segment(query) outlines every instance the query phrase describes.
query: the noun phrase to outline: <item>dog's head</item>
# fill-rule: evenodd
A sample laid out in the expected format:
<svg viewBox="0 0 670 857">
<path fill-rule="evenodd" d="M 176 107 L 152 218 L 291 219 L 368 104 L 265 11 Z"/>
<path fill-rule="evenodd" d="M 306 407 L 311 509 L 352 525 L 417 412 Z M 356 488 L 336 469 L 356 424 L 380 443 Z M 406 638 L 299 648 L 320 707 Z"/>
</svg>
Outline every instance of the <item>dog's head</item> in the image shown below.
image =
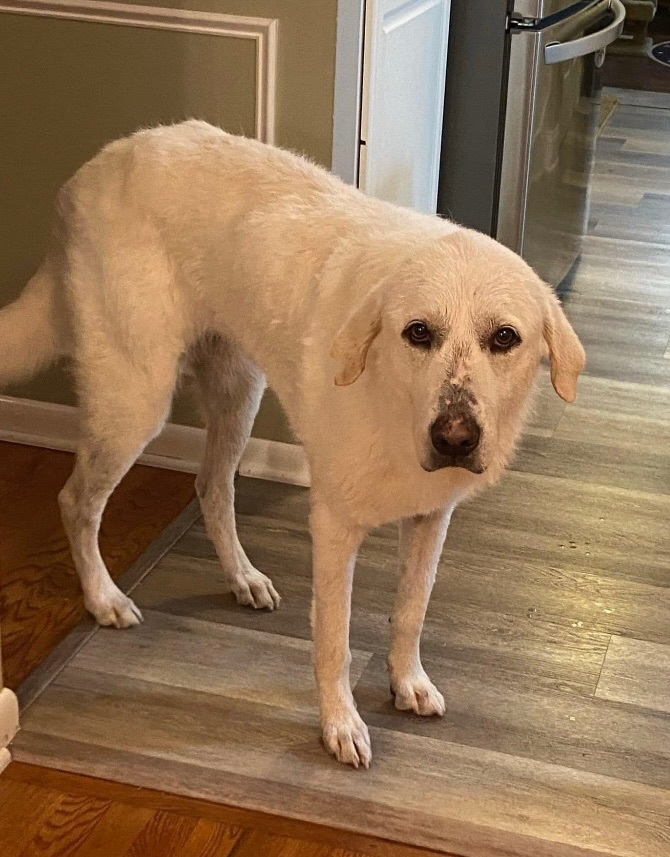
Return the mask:
<svg viewBox="0 0 670 857">
<path fill-rule="evenodd" d="M 584 351 L 552 291 L 522 259 L 493 240 L 471 230 L 455 229 L 437 238 L 421 238 L 410 246 L 407 241 L 389 240 L 362 255 L 355 275 L 364 295 L 337 336 L 331 352 L 336 362 L 336 385 L 351 385 L 365 372 L 369 378 L 368 395 L 384 409 L 400 431 L 404 423 L 412 434 L 420 465 L 428 472 L 454 466 L 495 477 L 507 462 L 524 419 L 540 360 L 548 352 L 554 389 L 566 402 L 575 400 L 578 378 L 585 364 Z"/>
</svg>

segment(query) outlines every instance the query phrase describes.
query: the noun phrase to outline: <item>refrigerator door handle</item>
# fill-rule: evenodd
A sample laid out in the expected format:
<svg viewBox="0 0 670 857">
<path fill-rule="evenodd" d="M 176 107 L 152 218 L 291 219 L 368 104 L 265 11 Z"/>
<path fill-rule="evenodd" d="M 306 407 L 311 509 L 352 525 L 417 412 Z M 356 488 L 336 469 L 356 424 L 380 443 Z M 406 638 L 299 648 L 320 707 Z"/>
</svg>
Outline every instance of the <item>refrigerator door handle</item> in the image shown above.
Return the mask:
<svg viewBox="0 0 670 857">
<path fill-rule="evenodd" d="M 614 19 L 604 27 L 596 32 L 570 41 L 562 42 L 553 42 L 546 45 L 544 49 L 544 60 L 546 64 L 556 64 L 600 51 L 619 37 L 623 29 L 626 14 L 626 10 L 621 0 L 608 0 L 607 6 L 614 14 Z"/>
</svg>

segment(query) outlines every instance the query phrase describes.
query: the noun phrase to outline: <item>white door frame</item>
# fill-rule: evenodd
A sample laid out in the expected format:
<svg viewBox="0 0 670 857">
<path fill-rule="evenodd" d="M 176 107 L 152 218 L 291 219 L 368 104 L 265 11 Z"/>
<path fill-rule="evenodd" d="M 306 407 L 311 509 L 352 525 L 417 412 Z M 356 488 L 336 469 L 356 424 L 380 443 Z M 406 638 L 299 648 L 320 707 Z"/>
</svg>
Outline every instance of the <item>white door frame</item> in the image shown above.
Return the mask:
<svg viewBox="0 0 670 857">
<path fill-rule="evenodd" d="M 358 187 L 358 183 L 363 61 L 364 29 L 366 0 L 338 0 L 337 19 L 335 82 L 334 101 L 332 165 L 332 171 L 346 182 Z"/>
</svg>

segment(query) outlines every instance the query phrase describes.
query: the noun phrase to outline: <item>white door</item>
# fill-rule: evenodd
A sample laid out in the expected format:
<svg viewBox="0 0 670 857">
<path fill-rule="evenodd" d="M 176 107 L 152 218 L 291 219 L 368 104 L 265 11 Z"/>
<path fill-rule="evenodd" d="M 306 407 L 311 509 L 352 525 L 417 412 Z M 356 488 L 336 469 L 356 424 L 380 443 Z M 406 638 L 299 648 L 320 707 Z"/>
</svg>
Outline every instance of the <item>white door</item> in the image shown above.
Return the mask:
<svg viewBox="0 0 670 857">
<path fill-rule="evenodd" d="M 359 185 L 367 194 L 433 214 L 436 210 L 448 39 L 449 16 L 451 0 L 367 0 L 366 7 Z"/>
</svg>

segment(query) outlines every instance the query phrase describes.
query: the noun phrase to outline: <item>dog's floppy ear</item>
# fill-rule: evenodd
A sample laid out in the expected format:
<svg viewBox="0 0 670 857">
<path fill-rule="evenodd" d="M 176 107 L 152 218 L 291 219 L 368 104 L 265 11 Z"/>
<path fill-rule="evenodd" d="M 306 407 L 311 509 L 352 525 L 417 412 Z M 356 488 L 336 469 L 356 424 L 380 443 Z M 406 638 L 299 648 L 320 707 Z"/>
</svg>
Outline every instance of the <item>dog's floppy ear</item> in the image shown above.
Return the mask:
<svg viewBox="0 0 670 857">
<path fill-rule="evenodd" d="M 369 348 L 381 329 L 381 291 L 379 287 L 369 294 L 353 312 L 338 333 L 331 348 L 331 355 L 338 364 L 335 379 L 336 386 L 347 386 L 355 382 L 364 371 Z"/>
<path fill-rule="evenodd" d="M 560 397 L 571 404 L 576 399 L 578 378 L 584 368 L 586 359 L 584 350 L 576 334 L 567 319 L 558 300 L 551 289 L 547 287 L 545 299 L 544 336 L 549 352 L 552 385 Z"/>
</svg>

